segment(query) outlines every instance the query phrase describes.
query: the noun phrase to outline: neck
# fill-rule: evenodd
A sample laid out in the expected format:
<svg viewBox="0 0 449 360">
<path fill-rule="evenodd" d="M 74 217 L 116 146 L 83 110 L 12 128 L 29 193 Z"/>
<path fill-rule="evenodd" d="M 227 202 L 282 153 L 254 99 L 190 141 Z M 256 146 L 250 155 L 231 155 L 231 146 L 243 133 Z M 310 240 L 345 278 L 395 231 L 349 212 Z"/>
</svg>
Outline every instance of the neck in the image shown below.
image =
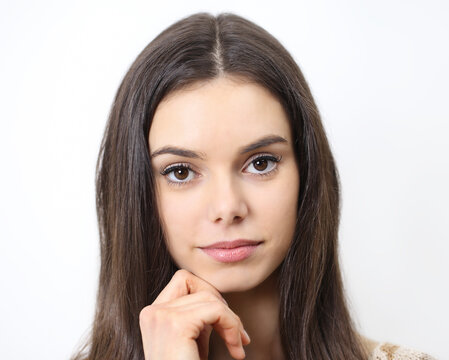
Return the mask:
<svg viewBox="0 0 449 360">
<path fill-rule="evenodd" d="M 275 359 L 283 359 L 282 347 L 279 328 L 279 296 L 277 284 L 277 272 L 275 272 L 257 287 L 245 292 L 226 293 L 222 295 L 228 303 L 230 308 L 240 317 L 244 327 L 251 339 L 251 343 L 245 347 L 246 359 L 258 359 L 262 360 Z M 225 359 L 231 359 L 228 351 L 223 341 L 215 331 L 213 331 L 210 340 L 210 359 L 218 360 Z"/>
</svg>

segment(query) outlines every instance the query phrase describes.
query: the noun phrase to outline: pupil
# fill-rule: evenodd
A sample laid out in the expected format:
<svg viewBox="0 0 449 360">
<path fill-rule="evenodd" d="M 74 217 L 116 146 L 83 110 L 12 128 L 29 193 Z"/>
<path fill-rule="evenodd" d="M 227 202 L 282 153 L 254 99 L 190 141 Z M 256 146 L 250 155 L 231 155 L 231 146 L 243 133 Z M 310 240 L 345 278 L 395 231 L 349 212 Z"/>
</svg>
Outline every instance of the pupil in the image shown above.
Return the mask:
<svg viewBox="0 0 449 360">
<path fill-rule="evenodd" d="M 256 160 L 255 167 L 257 170 L 261 171 L 266 169 L 267 165 L 267 160 L 265 159 L 258 159 L 260 160 Z"/>
</svg>

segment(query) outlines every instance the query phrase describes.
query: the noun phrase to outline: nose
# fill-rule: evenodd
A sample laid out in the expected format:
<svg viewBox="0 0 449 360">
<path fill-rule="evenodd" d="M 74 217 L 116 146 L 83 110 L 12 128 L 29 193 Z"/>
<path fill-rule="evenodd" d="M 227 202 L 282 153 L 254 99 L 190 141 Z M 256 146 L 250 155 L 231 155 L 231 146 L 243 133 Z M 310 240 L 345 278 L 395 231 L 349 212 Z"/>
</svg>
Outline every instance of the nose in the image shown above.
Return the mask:
<svg viewBox="0 0 449 360">
<path fill-rule="evenodd" d="M 215 223 L 221 223 L 225 225 L 229 225 L 240 222 L 248 215 L 248 208 L 247 203 L 244 197 L 244 192 L 242 188 L 238 183 L 238 180 L 229 176 L 221 176 L 219 179 L 211 182 L 209 198 L 210 199 L 208 211 L 209 220 Z"/>
</svg>

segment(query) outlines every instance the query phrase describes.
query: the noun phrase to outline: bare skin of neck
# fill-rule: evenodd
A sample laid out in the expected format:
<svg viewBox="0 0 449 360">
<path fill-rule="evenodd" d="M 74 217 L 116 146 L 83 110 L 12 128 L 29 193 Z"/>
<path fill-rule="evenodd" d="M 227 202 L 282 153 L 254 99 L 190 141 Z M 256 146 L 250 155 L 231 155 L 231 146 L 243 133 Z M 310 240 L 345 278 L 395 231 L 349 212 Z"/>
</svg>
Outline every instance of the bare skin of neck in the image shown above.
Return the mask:
<svg viewBox="0 0 449 360">
<path fill-rule="evenodd" d="M 251 339 L 251 343 L 245 347 L 246 359 L 270 360 L 273 359 L 285 359 L 282 349 L 279 327 L 279 296 L 276 283 L 277 281 L 277 272 L 275 272 L 261 284 L 255 288 L 245 292 L 228 293 L 222 294 L 229 306 L 240 318 Z M 223 341 L 213 330 L 210 338 L 209 359 L 216 360 L 232 359 Z"/>
</svg>

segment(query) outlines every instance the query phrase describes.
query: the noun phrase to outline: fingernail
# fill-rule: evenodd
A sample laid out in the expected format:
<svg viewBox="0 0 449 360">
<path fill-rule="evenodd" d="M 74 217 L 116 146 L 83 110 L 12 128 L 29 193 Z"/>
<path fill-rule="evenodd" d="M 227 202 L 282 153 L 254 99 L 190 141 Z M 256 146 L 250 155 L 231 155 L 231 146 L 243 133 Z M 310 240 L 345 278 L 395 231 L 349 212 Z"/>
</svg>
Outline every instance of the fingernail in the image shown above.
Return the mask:
<svg viewBox="0 0 449 360">
<path fill-rule="evenodd" d="M 248 334 L 244 328 L 243 330 L 244 334 L 246 337 L 247 341 L 250 341 L 250 338 Z"/>
</svg>

